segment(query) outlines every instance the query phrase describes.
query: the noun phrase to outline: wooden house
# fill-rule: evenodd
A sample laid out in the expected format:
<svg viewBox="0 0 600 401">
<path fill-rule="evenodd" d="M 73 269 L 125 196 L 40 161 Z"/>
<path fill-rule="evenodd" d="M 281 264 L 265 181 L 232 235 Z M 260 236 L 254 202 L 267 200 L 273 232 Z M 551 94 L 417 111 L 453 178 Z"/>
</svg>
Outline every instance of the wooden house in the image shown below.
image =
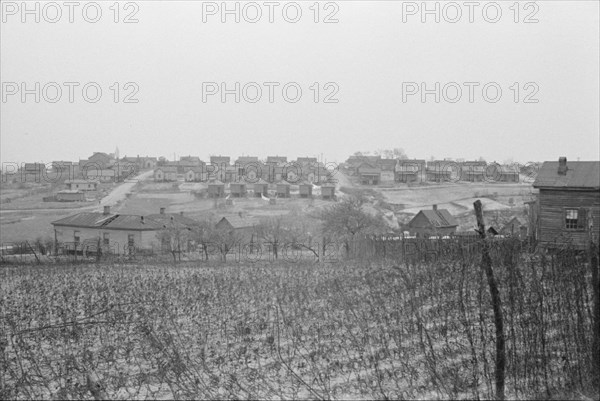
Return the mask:
<svg viewBox="0 0 600 401">
<path fill-rule="evenodd" d="M 420 173 L 420 168 L 419 164 L 413 161 L 409 160 L 399 160 L 395 167 L 395 181 L 398 182 L 409 183 L 418 181 L 418 177 Z"/>
<path fill-rule="evenodd" d="M 358 166 L 357 171 L 361 184 L 366 185 L 379 185 L 381 178 L 381 170 L 380 168 L 365 162 Z"/>
<path fill-rule="evenodd" d="M 543 163 L 532 186 L 539 190 L 537 206 L 538 223 L 537 230 L 537 240 L 542 247 L 551 248 L 570 246 L 576 249 L 586 249 L 591 237 L 597 242 L 600 231 L 600 161 L 567 162 L 566 157 L 560 157 L 558 162 L 552 162 L 548 161 Z"/>
<path fill-rule="evenodd" d="M 489 182 L 519 182 L 519 166 L 515 164 L 516 165 L 501 165 L 497 163 L 492 163 L 486 167 L 485 172 L 485 180 Z"/>
<path fill-rule="evenodd" d="M 229 184 L 230 188 L 230 194 L 234 197 L 245 197 L 247 193 L 247 189 L 246 184 L 245 182 L 233 182 Z"/>
<path fill-rule="evenodd" d="M 224 197 L 225 193 L 225 184 L 222 182 L 218 180 L 213 180 L 208 183 L 208 196 L 212 198 L 217 198 Z"/>
<path fill-rule="evenodd" d="M 206 169 L 202 167 L 187 167 L 185 171 L 184 176 L 186 182 L 204 182 L 207 180 L 208 176 Z"/>
<path fill-rule="evenodd" d="M 164 228 L 162 224 L 144 216 L 133 215 L 111 214 L 109 206 L 104 206 L 104 213 L 86 212 L 66 217 L 51 223 L 54 229 L 56 248 L 68 252 L 84 252 L 90 251 L 97 252 L 99 243 L 104 253 L 127 254 L 143 249 L 152 249 L 157 243 L 157 233 Z"/>
<path fill-rule="evenodd" d="M 289 198 L 290 196 L 290 191 L 291 185 L 287 182 L 283 180 L 276 184 L 276 191 L 277 197 L 282 198 Z"/>
<path fill-rule="evenodd" d="M 299 194 L 301 198 L 311 198 L 312 194 L 313 184 L 309 182 L 303 181 L 299 183 Z"/>
<path fill-rule="evenodd" d="M 321 185 L 321 193 L 322 199 L 335 199 L 335 188 L 336 188 L 334 184 L 324 183 L 326 184 Z"/>
<path fill-rule="evenodd" d="M 465 161 L 460 164 L 460 180 L 464 181 L 473 182 L 481 182 L 485 180 L 486 176 L 486 168 L 487 166 L 485 161 Z"/>
<path fill-rule="evenodd" d="M 284 165 L 287 163 L 287 157 L 285 156 L 268 156 L 266 160 L 266 162 L 267 164 Z"/>
<path fill-rule="evenodd" d="M 453 234 L 456 230 L 458 226 L 458 223 L 454 216 L 451 215 L 447 209 L 438 209 L 436 204 L 431 210 L 422 210 L 408 223 L 409 230 L 411 234 L 426 238 L 433 235 L 438 236 L 444 236 Z"/>
<path fill-rule="evenodd" d="M 177 167 L 173 166 L 163 166 L 157 167 L 154 171 L 154 181 L 159 182 L 168 182 L 177 181 Z"/>
<path fill-rule="evenodd" d="M 361 164 L 366 163 L 372 166 L 377 166 L 379 161 L 381 160 L 381 156 L 354 155 L 351 155 L 346 161 L 346 165 L 351 175 L 358 175 L 358 168 Z"/>
<path fill-rule="evenodd" d="M 426 172 L 426 176 L 428 181 L 437 182 L 441 182 L 448 181 L 452 180 L 453 176 L 453 170 L 457 168 L 457 163 L 455 162 L 444 160 L 435 160 L 427 163 Z"/>
<path fill-rule="evenodd" d="M 241 213 L 237 215 L 226 216 L 220 219 L 214 227 L 218 230 L 222 230 L 235 233 L 243 242 L 251 242 L 256 239 L 256 228 L 260 222 L 255 218 L 241 215 Z"/>
<path fill-rule="evenodd" d="M 258 181 L 253 184 L 254 192 L 254 196 L 257 197 L 268 196 L 268 189 L 269 183 L 263 179 L 259 179 Z"/>
</svg>

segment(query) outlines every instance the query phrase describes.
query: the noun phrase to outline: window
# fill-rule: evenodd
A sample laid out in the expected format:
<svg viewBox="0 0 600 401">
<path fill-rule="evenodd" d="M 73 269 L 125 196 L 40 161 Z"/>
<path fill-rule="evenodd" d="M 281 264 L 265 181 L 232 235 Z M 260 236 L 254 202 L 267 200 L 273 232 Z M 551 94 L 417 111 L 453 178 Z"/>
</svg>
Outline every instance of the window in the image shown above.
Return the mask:
<svg viewBox="0 0 600 401">
<path fill-rule="evenodd" d="M 109 246 L 110 242 L 109 235 L 109 233 L 104 233 L 103 236 L 103 243 L 105 246 Z"/>
<path fill-rule="evenodd" d="M 574 209 L 576 208 L 566 208 L 565 211 L 565 229 L 570 230 L 587 230 L 587 210 L 584 208 Z"/>
</svg>

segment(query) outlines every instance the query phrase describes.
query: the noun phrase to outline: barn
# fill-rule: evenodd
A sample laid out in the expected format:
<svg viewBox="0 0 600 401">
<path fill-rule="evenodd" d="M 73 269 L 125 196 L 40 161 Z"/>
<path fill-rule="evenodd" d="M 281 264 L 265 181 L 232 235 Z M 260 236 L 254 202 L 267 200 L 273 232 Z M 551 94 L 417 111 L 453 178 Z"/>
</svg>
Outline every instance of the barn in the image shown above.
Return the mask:
<svg viewBox="0 0 600 401">
<path fill-rule="evenodd" d="M 571 246 L 576 249 L 586 249 L 590 240 L 590 234 L 597 242 L 600 230 L 600 161 L 587 161 L 567 162 L 567 157 L 560 157 L 558 162 L 547 161 L 543 163 L 533 184 L 539 191 L 537 205 L 537 236 L 539 244 L 545 248 L 553 248 Z"/>
</svg>

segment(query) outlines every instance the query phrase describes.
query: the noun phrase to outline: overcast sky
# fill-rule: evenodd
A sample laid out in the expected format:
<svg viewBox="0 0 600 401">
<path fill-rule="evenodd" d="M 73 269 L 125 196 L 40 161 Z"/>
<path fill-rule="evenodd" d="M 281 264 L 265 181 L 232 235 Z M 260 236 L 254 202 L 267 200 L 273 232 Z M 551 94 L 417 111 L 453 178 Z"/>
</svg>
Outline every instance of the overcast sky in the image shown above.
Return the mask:
<svg viewBox="0 0 600 401">
<path fill-rule="evenodd" d="M 489 161 L 544 161 L 566 156 L 571 160 L 599 160 L 599 1 L 540 1 L 520 5 L 517 16 L 510 0 L 498 2 L 502 14 L 495 24 L 497 7 L 483 2 L 473 10 L 474 23 L 469 22 L 469 7 L 457 1 L 463 16 L 455 23 L 457 8 L 440 5 L 440 22 L 420 11 L 421 2 L 359 1 L 320 2 L 317 24 L 313 1 L 298 2 L 303 15 L 294 23 L 296 8 L 283 2 L 274 7 L 273 22 L 269 22 L 269 7 L 258 1 L 262 16 L 256 24 L 246 21 L 255 18 L 257 8 L 240 3 L 240 23 L 236 23 L 232 14 L 222 23 L 221 4 L 196 1 L 138 1 L 126 7 L 121 3 L 117 24 L 111 2 L 99 2 L 102 15 L 97 23 L 85 21 L 82 1 L 69 22 L 69 8 L 58 1 L 63 16 L 55 24 L 56 7 L 40 2 L 40 23 L 35 23 L 33 14 L 22 15 L 21 2 L 2 1 L 1 52 L 2 92 L 0 138 L 2 162 L 73 160 L 89 157 L 94 151 L 113 152 L 118 145 L 121 156 L 145 155 L 175 157 L 191 154 L 207 159 L 210 154 L 251 155 L 323 156 L 326 161 L 343 161 L 352 152 L 403 147 L 410 158 L 484 158 Z M 229 93 L 223 103 L 212 82 L 234 89 L 236 81 L 240 83 L 240 103 Z M 95 104 L 95 86 L 88 86 L 88 101 L 82 96 L 82 86 L 95 82 L 103 92 Z M 62 83 L 75 81 L 73 103 L 69 102 L 69 87 Z M 85 18 L 95 19 L 95 6 L 87 6 Z M 432 92 L 422 102 L 421 82 Z M 40 82 L 40 103 L 35 103 L 35 83 Z M 22 83 L 31 91 L 22 102 Z M 61 97 L 53 104 L 58 95 L 52 81 L 62 88 Z M 300 87 L 302 94 L 294 104 L 295 87 Z M 256 103 L 256 85 L 262 89 L 262 96 Z M 288 83 L 288 99 L 283 98 L 282 87 Z M 435 102 L 436 81 L 439 85 L 439 103 Z M 124 103 L 128 94 L 138 103 Z M 122 22 L 128 15 L 138 23 Z M 273 88 L 273 102 L 269 102 L 269 87 Z M 338 23 L 323 23 L 327 16 Z M 115 82 L 120 88 L 115 102 Z M 487 83 L 487 99 L 481 92 Z M 326 96 L 338 103 L 325 103 Z"/>
</svg>

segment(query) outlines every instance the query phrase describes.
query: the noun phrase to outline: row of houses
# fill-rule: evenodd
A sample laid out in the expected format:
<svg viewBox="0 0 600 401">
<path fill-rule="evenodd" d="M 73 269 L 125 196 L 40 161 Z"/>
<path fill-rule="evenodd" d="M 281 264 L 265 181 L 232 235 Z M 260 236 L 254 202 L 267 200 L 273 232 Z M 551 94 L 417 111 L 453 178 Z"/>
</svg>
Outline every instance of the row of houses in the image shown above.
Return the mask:
<svg viewBox="0 0 600 401">
<path fill-rule="evenodd" d="M 291 190 L 294 185 L 298 187 L 298 193 L 301 198 L 312 198 L 313 194 L 313 189 L 320 189 L 322 199 L 335 199 L 336 193 L 334 184 L 326 183 L 319 186 L 307 181 L 292 184 L 284 180 L 272 184 L 259 178 L 255 183 L 249 184 L 245 182 L 233 182 L 228 184 L 229 188 L 229 194 L 235 198 L 246 197 L 252 190 L 252 196 L 260 198 L 268 198 L 270 195 L 270 191 L 274 192 L 277 198 L 291 198 Z M 208 183 L 208 196 L 212 198 L 226 197 L 226 184 L 218 180 L 213 180 Z"/>
<path fill-rule="evenodd" d="M 316 158 L 308 157 L 300 157 L 289 163 L 286 156 L 269 156 L 263 161 L 253 156 L 246 156 L 240 157 L 232 163 L 230 156 L 210 156 L 210 163 L 205 163 L 196 156 L 181 157 L 178 162 L 167 162 L 155 168 L 154 173 L 154 181 L 159 182 L 171 182 L 178 181 L 181 177 L 187 182 L 206 182 L 212 180 L 216 180 L 229 183 L 242 181 L 252 184 L 261 180 L 272 183 L 284 180 L 294 183 L 303 181 L 324 183 L 333 181 L 332 172 L 328 170 L 325 164 L 318 162 Z"/>
<path fill-rule="evenodd" d="M 379 156 L 352 156 L 346 160 L 346 166 L 351 175 L 357 176 L 363 185 L 375 185 L 383 183 L 401 182 L 405 183 L 418 182 L 424 180 L 434 182 L 456 181 L 479 182 L 487 181 L 506 182 L 519 182 L 519 169 L 518 165 L 501 165 L 497 163 L 487 163 L 483 161 L 474 161 L 456 162 L 448 160 L 438 160 L 427 162 L 422 159 L 386 159 Z"/>
</svg>

